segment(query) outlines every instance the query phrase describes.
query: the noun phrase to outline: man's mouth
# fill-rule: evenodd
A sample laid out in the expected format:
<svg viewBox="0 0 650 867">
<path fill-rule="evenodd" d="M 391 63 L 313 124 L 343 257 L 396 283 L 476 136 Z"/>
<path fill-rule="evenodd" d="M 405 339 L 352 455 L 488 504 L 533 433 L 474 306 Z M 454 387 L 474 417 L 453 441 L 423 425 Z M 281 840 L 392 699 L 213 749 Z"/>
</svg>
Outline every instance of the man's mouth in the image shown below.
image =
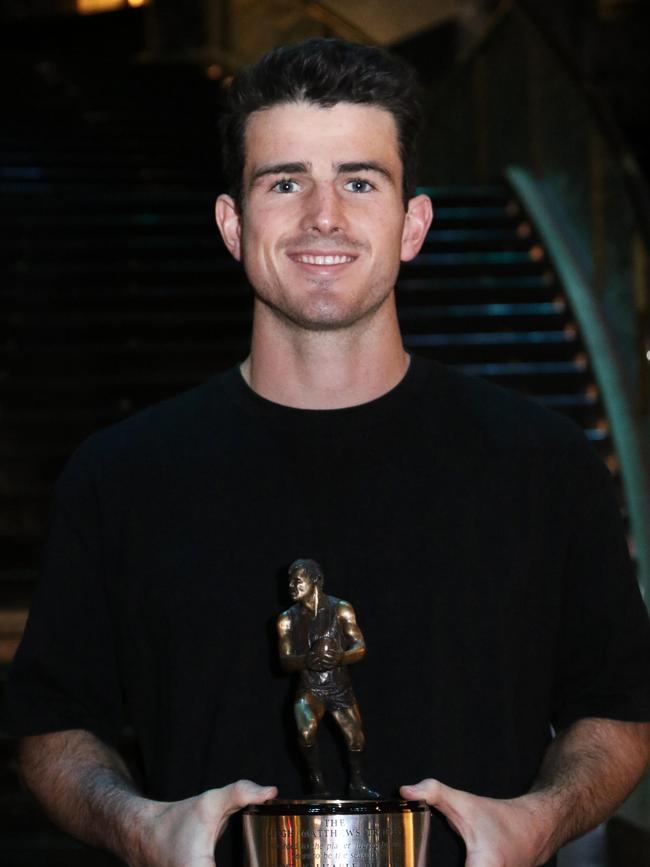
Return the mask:
<svg viewBox="0 0 650 867">
<path fill-rule="evenodd" d="M 320 266 L 330 266 L 350 263 L 354 261 L 356 257 L 338 254 L 334 255 L 295 254 L 290 256 L 294 261 L 305 264 Z"/>
</svg>

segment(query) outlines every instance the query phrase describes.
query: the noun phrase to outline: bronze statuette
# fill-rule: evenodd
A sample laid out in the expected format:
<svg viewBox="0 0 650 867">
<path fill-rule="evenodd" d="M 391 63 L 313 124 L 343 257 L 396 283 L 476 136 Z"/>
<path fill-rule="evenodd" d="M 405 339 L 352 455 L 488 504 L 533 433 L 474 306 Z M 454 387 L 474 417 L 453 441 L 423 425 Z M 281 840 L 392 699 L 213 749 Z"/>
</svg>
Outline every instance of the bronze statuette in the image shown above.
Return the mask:
<svg viewBox="0 0 650 867">
<path fill-rule="evenodd" d="M 364 639 L 356 620 L 354 609 L 348 602 L 325 594 L 323 590 L 324 575 L 319 564 L 309 559 L 298 559 L 289 567 L 289 595 L 295 603 L 277 618 L 280 660 L 285 671 L 300 673 L 294 706 L 299 748 L 308 768 L 311 796 L 329 797 L 319 757 L 317 735 L 319 723 L 327 711 L 332 714 L 345 739 L 349 766 L 348 797 L 352 799 L 379 799 L 379 795 L 364 782 L 362 775 L 362 759 L 365 741 L 360 712 L 352 687 L 348 667 L 362 659 L 366 650 Z"/>
</svg>

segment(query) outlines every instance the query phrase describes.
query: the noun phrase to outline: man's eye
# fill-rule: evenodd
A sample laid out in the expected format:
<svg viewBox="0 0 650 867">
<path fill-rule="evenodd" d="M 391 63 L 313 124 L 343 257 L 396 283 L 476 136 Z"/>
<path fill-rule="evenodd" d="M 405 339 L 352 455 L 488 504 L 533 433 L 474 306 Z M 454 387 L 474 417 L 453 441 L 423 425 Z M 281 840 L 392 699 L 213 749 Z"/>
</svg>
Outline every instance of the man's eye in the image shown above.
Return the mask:
<svg viewBox="0 0 650 867">
<path fill-rule="evenodd" d="M 272 190 L 282 193 L 290 193 L 299 191 L 299 186 L 297 182 L 289 179 L 281 179 L 272 186 Z"/>
<path fill-rule="evenodd" d="M 371 191 L 373 188 L 372 184 L 366 180 L 357 178 L 349 181 L 345 184 L 345 189 L 357 193 L 363 193 Z"/>
</svg>

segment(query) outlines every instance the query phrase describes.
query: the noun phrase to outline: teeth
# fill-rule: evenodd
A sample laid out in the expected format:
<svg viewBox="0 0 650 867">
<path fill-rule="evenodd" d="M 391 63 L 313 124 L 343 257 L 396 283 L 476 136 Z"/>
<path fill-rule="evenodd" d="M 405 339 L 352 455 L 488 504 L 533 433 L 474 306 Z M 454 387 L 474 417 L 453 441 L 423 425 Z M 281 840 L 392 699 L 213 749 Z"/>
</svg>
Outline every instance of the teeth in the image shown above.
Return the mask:
<svg viewBox="0 0 650 867">
<path fill-rule="evenodd" d="M 348 256 L 338 255 L 315 256 L 307 255 L 302 255 L 297 257 L 297 261 L 308 264 L 319 265 L 337 265 L 352 262 L 353 258 Z"/>
</svg>

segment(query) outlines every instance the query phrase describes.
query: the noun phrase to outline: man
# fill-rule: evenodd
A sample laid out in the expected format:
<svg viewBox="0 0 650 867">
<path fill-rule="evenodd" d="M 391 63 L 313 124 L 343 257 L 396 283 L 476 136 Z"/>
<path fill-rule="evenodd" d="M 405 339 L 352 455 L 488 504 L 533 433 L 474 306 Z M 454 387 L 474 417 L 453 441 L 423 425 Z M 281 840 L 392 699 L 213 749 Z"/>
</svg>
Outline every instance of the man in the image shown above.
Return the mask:
<svg viewBox="0 0 650 867">
<path fill-rule="evenodd" d="M 372 48 L 320 40 L 272 52 L 232 84 L 225 140 L 231 192 L 218 198 L 216 214 L 226 246 L 244 265 L 256 295 L 251 353 L 241 366 L 195 390 L 94 436 L 79 449 L 59 482 L 45 569 L 12 676 L 12 729 L 21 735 L 24 779 L 57 821 L 84 840 L 109 848 L 135 867 L 202 867 L 213 863 L 213 847 L 233 811 L 276 793 L 236 778 L 272 779 L 286 797 L 296 793 L 298 773 L 284 747 L 283 707 L 269 667 L 271 654 L 260 626 L 278 606 L 273 577 L 304 550 L 337 577 L 337 590 L 348 599 L 364 598 L 364 631 L 373 650 L 355 687 L 371 734 L 367 754 L 373 782 L 386 793 L 408 778 L 426 780 L 400 788 L 405 798 L 424 798 L 433 806 L 431 844 L 437 867 L 532 867 L 546 862 L 563 842 L 605 819 L 637 783 L 649 760 L 649 624 L 635 583 L 608 474 L 574 425 L 522 398 L 404 353 L 396 317 L 394 288 L 399 262 L 416 256 L 431 222 L 431 202 L 412 192 L 417 113 L 412 80 L 398 64 Z M 125 721 L 131 724 L 141 756 L 139 790 L 111 744 Z M 217 849 L 218 863 L 234 857 Z"/>
<path fill-rule="evenodd" d="M 317 735 L 318 726 L 326 711 L 330 712 L 345 738 L 349 768 L 348 794 L 350 798 L 364 799 L 380 797 L 363 782 L 361 763 L 365 742 L 360 712 L 346 667 L 362 659 L 365 654 L 365 642 L 352 607 L 348 602 L 323 594 L 323 574 L 319 565 L 311 559 L 298 559 L 289 568 L 289 593 L 296 604 L 279 616 L 277 622 L 280 659 L 284 670 L 300 672 L 300 678 L 294 708 L 300 749 L 308 768 L 311 794 L 322 797 L 328 795 L 318 750 Z"/>
</svg>

